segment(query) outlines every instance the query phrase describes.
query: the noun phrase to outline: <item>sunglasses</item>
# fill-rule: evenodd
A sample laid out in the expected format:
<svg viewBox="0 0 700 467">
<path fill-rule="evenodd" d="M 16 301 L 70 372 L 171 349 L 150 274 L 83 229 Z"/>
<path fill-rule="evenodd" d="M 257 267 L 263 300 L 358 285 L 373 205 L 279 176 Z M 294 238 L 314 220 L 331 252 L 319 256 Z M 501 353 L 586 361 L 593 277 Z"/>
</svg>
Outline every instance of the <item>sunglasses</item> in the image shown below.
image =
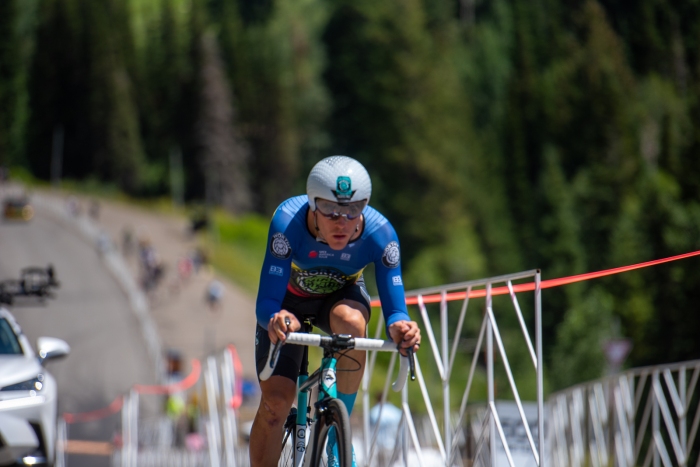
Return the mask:
<svg viewBox="0 0 700 467">
<path fill-rule="evenodd" d="M 341 205 L 341 204 L 323 199 L 317 198 L 316 201 L 316 205 L 317 211 L 325 217 L 333 220 L 337 220 L 342 217 L 344 217 L 349 220 L 353 220 L 359 217 L 367 203 L 365 200 L 356 202 Z"/>
</svg>

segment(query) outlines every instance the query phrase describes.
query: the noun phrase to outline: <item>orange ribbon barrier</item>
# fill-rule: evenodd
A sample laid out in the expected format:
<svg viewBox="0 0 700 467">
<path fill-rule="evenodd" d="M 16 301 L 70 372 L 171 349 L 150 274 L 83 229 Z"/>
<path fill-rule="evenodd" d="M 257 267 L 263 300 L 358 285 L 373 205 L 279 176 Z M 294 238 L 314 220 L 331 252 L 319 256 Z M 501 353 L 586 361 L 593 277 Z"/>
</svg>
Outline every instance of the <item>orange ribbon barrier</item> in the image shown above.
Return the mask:
<svg viewBox="0 0 700 467">
<path fill-rule="evenodd" d="M 186 390 L 192 387 L 199 379 L 201 372 L 201 363 L 194 358 L 191 362 L 192 366 L 192 370 L 190 374 L 181 381 L 170 385 L 159 385 L 155 386 L 139 385 L 134 385 L 134 390 L 142 394 L 169 394 Z M 123 396 L 119 396 L 108 406 L 94 411 L 79 413 L 64 413 L 63 417 L 66 422 L 70 424 L 74 423 L 96 421 L 116 413 L 120 411 L 123 405 Z"/>
<path fill-rule="evenodd" d="M 227 349 L 231 355 L 233 363 L 235 382 L 234 393 L 231 399 L 230 404 L 233 409 L 237 409 L 241 406 L 243 399 L 243 383 L 242 376 L 243 368 L 235 346 L 232 344 L 228 344 Z"/>
<path fill-rule="evenodd" d="M 79 413 L 64 413 L 63 416 L 64 420 L 69 424 L 83 422 L 87 422 L 99 420 L 116 413 L 120 411 L 123 405 L 123 396 L 117 396 L 109 406 L 94 411 Z"/>
<path fill-rule="evenodd" d="M 540 288 L 543 289 L 584 281 L 634 270 L 683 259 L 700 255 L 700 250 L 692 252 L 651 261 L 594 272 L 541 281 Z M 535 283 L 531 282 L 521 284 L 513 285 L 513 290 L 515 293 L 535 290 Z M 446 294 L 446 301 L 463 300 L 467 297 L 467 292 L 454 292 Z M 442 299 L 442 294 L 434 294 L 421 297 L 424 303 L 439 303 Z M 491 289 L 491 296 L 509 294 L 509 289 L 505 286 Z M 486 289 L 480 289 L 478 290 L 472 290 L 469 294 L 469 298 L 477 298 L 486 296 Z M 413 305 L 418 304 L 418 297 L 409 297 L 406 301 L 406 305 Z M 371 307 L 381 307 L 380 300 L 375 300 L 371 302 Z"/>
<path fill-rule="evenodd" d="M 201 363 L 196 359 L 192 359 L 191 362 L 192 370 L 189 375 L 179 382 L 168 385 L 142 385 L 138 384 L 134 385 L 134 390 L 141 394 L 171 394 L 175 392 L 180 392 L 191 388 L 199 379 L 201 372 Z"/>
</svg>

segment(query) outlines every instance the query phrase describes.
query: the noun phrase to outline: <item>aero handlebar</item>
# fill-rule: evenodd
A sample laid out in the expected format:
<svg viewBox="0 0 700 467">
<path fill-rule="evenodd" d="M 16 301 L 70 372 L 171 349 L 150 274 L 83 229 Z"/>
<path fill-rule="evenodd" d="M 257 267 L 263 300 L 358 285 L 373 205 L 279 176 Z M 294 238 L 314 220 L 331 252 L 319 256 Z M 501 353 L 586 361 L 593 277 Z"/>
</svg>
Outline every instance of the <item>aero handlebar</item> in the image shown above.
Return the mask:
<svg viewBox="0 0 700 467">
<path fill-rule="evenodd" d="M 263 370 L 260 374 L 260 380 L 265 381 L 271 376 L 276 366 L 282 344 L 289 344 L 319 347 L 336 351 L 353 349 L 357 350 L 398 352 L 398 347 L 394 342 L 377 339 L 363 338 L 353 338 L 347 335 L 337 335 L 325 336 L 314 334 L 292 332 L 288 334 L 284 343 L 280 339 L 275 345 L 271 346 L 267 361 Z M 396 380 L 392 385 L 392 389 L 397 392 L 403 389 L 410 368 L 411 379 L 415 381 L 415 363 L 412 349 L 407 349 L 408 357 L 401 355 L 399 372 Z"/>
</svg>

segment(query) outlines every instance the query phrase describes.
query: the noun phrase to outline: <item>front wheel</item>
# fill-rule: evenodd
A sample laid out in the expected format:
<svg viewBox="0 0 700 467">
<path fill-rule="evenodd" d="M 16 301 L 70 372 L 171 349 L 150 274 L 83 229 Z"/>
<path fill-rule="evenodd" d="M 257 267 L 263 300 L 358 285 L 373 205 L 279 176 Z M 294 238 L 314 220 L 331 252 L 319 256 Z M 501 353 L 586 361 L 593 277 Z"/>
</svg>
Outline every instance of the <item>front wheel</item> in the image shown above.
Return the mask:
<svg viewBox="0 0 700 467">
<path fill-rule="evenodd" d="M 314 446 L 311 453 L 311 467 L 317 467 L 331 466 L 334 467 L 352 467 L 352 458 L 351 431 L 348 413 L 344 403 L 338 399 L 331 399 L 325 403 L 325 407 L 319 415 L 314 432 Z M 325 455 L 326 447 L 330 433 L 331 428 L 335 428 L 335 437 L 337 445 L 337 451 L 338 455 L 337 464 L 331 464 Z"/>
<path fill-rule="evenodd" d="M 292 407 L 284 425 L 284 435 L 283 437 L 281 454 L 278 467 L 294 467 L 295 440 L 294 431 L 296 426 L 297 412 L 297 408 Z"/>
</svg>

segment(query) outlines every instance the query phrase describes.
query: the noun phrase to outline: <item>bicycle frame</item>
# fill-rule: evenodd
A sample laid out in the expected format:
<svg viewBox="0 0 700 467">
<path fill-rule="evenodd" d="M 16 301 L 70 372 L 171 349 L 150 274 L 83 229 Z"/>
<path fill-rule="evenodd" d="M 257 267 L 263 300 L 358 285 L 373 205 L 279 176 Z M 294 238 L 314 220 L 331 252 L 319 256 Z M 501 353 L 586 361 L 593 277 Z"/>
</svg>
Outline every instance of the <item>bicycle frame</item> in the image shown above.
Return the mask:
<svg viewBox="0 0 700 467">
<path fill-rule="evenodd" d="M 312 421 L 308 419 L 309 400 L 309 394 L 315 386 L 319 387 L 317 407 L 324 399 L 337 398 L 336 371 L 337 359 L 329 352 L 324 349 L 324 355 L 319 368 L 313 375 L 308 376 L 308 348 L 305 348 L 300 372 L 297 384 L 297 413 L 296 426 L 293 432 L 294 438 L 291 444 L 294 448 L 293 457 L 293 467 L 302 467 L 307 449 L 314 446 L 307 446 L 307 440 L 314 440 L 313 433 L 318 416 L 317 411 Z M 311 424 L 311 430 L 307 432 L 307 427 Z"/>
</svg>

